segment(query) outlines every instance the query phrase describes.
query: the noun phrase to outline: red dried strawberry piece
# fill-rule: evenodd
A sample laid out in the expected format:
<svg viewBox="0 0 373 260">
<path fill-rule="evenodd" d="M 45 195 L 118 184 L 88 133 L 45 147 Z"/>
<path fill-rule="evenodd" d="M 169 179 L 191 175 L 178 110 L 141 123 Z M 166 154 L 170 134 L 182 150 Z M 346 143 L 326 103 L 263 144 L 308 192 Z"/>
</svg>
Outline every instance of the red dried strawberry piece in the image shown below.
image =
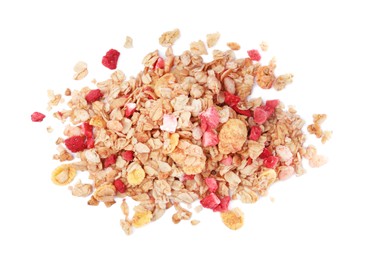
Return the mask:
<svg viewBox="0 0 373 260">
<path fill-rule="evenodd" d="M 266 110 L 261 107 L 257 107 L 256 109 L 255 107 L 254 114 L 254 122 L 258 124 L 263 124 L 268 118 L 268 114 Z"/>
<path fill-rule="evenodd" d="M 224 93 L 225 100 L 224 101 L 228 106 L 232 107 L 237 106 L 237 104 L 240 102 L 240 98 L 237 96 L 230 93 L 226 91 Z"/>
<path fill-rule="evenodd" d="M 87 147 L 86 141 L 86 137 L 84 136 L 73 136 L 65 140 L 65 144 L 68 149 L 72 152 L 79 152 L 85 150 Z"/>
<path fill-rule="evenodd" d="M 228 208 L 230 201 L 230 195 L 229 197 L 228 195 L 220 199 L 220 204 L 213 209 L 214 212 L 224 212 L 228 210 Z"/>
<path fill-rule="evenodd" d="M 244 110 L 239 109 L 237 105 L 233 106 L 232 105 L 232 109 L 234 109 L 234 111 L 235 111 L 239 114 L 244 115 L 248 117 L 252 116 L 251 115 L 251 111 L 249 110 L 250 109 Z"/>
<path fill-rule="evenodd" d="M 258 126 L 252 126 L 250 130 L 250 132 L 249 139 L 252 140 L 257 141 L 260 137 L 262 132 L 260 127 Z"/>
<path fill-rule="evenodd" d="M 126 187 L 122 180 L 120 179 L 116 179 L 113 183 L 113 184 L 115 187 L 117 191 L 117 192 L 122 193 L 124 193 L 126 191 Z"/>
<path fill-rule="evenodd" d="M 252 158 L 249 157 L 247 160 L 246 166 L 249 165 L 251 165 L 253 161 L 252 162 Z"/>
<path fill-rule="evenodd" d="M 87 148 L 90 149 L 94 148 L 95 144 L 94 146 L 95 142 L 93 137 L 88 137 L 86 141 L 87 145 Z"/>
<path fill-rule="evenodd" d="M 266 102 L 266 106 L 267 106 L 271 107 L 275 109 L 279 104 L 280 101 L 278 100 L 267 100 Z"/>
<path fill-rule="evenodd" d="M 33 122 L 42 122 L 43 120 L 46 116 L 43 114 L 39 112 L 34 112 L 31 116 L 32 123 Z"/>
<path fill-rule="evenodd" d="M 220 120 L 218 111 L 217 111 L 215 107 L 210 107 L 205 111 L 201 113 L 200 114 L 201 124 L 201 128 L 203 132 L 209 129 L 215 129 L 218 125 Z"/>
<path fill-rule="evenodd" d="M 136 103 L 127 103 L 125 107 L 125 117 L 129 118 L 130 117 L 132 116 L 136 109 Z"/>
<path fill-rule="evenodd" d="M 218 184 L 215 178 L 207 178 L 206 177 L 205 182 L 207 186 L 209 191 L 211 192 L 215 192 L 218 188 Z"/>
<path fill-rule="evenodd" d="M 156 62 L 154 68 L 157 69 L 163 69 L 165 65 L 164 59 L 160 57 L 159 57 Z"/>
<path fill-rule="evenodd" d="M 270 156 L 272 156 L 272 152 L 267 148 L 264 148 L 262 153 L 260 154 L 259 158 L 264 159 Z"/>
<path fill-rule="evenodd" d="M 203 207 L 213 209 L 220 204 L 220 200 L 214 193 L 210 193 L 210 194 L 201 200 L 200 202 Z"/>
<path fill-rule="evenodd" d="M 221 160 L 220 163 L 221 163 L 226 166 L 228 166 L 232 165 L 233 159 L 231 156 L 230 156 L 226 157 L 227 158 Z"/>
<path fill-rule="evenodd" d="M 219 142 L 218 135 L 212 130 L 208 129 L 203 135 L 202 139 L 202 143 L 203 147 L 208 147 L 217 145 Z"/>
<path fill-rule="evenodd" d="M 120 54 L 117 50 L 114 49 L 110 49 L 102 59 L 102 64 L 106 67 L 112 70 L 116 69 L 117 68 L 117 64 Z"/>
<path fill-rule="evenodd" d="M 196 175 L 190 175 L 184 174 L 183 178 L 184 182 L 186 180 L 194 180 L 194 176 Z"/>
<path fill-rule="evenodd" d="M 279 159 L 277 156 L 270 156 L 266 158 L 265 158 L 263 162 L 263 165 L 268 168 L 275 168 L 276 164 L 278 163 Z"/>
<path fill-rule="evenodd" d="M 121 154 L 124 160 L 129 162 L 133 160 L 134 158 L 134 152 L 132 151 L 123 151 L 125 152 L 121 152 L 123 153 Z"/>
<path fill-rule="evenodd" d="M 87 138 L 91 138 L 93 135 L 93 126 L 88 123 L 89 122 L 84 122 L 81 126 L 81 128 L 84 134 Z"/>
<path fill-rule="evenodd" d="M 260 61 L 261 57 L 261 56 L 257 50 L 254 49 L 252 50 L 247 51 L 248 54 L 251 60 L 256 61 Z"/>
<path fill-rule="evenodd" d="M 85 98 L 88 103 L 92 103 L 102 98 L 103 96 L 103 95 L 100 89 L 94 89 L 96 90 L 91 90 L 85 97 Z"/>
<path fill-rule="evenodd" d="M 116 155 L 113 154 L 111 155 L 105 159 L 104 164 L 104 168 L 106 168 L 110 166 L 111 166 L 111 165 L 116 163 Z"/>
</svg>

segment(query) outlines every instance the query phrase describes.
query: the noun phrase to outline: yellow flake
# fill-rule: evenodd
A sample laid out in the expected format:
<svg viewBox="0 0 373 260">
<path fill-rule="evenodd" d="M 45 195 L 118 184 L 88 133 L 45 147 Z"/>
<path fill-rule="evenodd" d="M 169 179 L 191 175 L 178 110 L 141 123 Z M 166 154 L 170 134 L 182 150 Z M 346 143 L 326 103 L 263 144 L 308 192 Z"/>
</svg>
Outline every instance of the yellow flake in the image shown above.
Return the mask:
<svg viewBox="0 0 373 260">
<path fill-rule="evenodd" d="M 244 223 L 244 215 L 242 211 L 238 208 L 233 208 L 235 209 L 224 212 L 221 213 L 221 217 L 224 224 L 229 228 L 233 230 L 236 230 L 242 227 Z"/>
<path fill-rule="evenodd" d="M 89 124 L 96 127 L 104 128 L 106 126 L 106 122 L 100 117 L 99 116 L 95 116 L 91 118 Z"/>
<path fill-rule="evenodd" d="M 144 180 L 145 176 L 145 171 L 141 168 L 137 168 L 139 169 L 135 169 L 128 173 L 127 178 L 128 183 L 131 185 L 137 185 L 141 183 Z"/>
<path fill-rule="evenodd" d="M 70 165 L 68 164 L 63 164 L 65 165 L 61 165 L 55 169 L 52 173 L 51 179 L 54 184 L 59 185 L 66 185 L 68 184 L 75 178 L 76 174 L 76 169 Z"/>
<path fill-rule="evenodd" d="M 152 212 L 150 211 L 145 211 L 143 212 L 135 212 L 135 213 L 132 220 L 132 225 L 137 228 L 140 227 L 141 227 L 147 224 L 151 221 L 152 217 Z"/>
</svg>

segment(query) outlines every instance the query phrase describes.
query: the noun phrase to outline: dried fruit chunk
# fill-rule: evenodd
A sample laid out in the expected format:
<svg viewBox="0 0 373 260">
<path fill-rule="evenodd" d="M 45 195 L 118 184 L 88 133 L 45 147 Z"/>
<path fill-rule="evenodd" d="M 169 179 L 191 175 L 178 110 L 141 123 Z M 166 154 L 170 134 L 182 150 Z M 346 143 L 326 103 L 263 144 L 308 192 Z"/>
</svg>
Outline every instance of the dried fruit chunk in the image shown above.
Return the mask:
<svg viewBox="0 0 373 260">
<path fill-rule="evenodd" d="M 238 208 L 234 208 L 234 209 L 226 211 L 221 213 L 221 217 L 224 224 L 229 228 L 233 230 L 236 230 L 242 227 L 244 223 L 244 213 Z"/>
<path fill-rule="evenodd" d="M 251 60 L 256 61 L 260 61 L 261 57 L 261 56 L 257 50 L 254 49 L 252 50 L 247 51 L 248 54 Z"/>
<path fill-rule="evenodd" d="M 145 172 L 142 168 L 138 168 L 138 169 L 133 170 L 127 174 L 127 180 L 129 184 L 134 186 L 138 185 L 144 180 L 145 176 Z"/>
<path fill-rule="evenodd" d="M 45 117 L 45 115 L 39 112 L 34 112 L 31 116 L 32 123 L 33 122 L 42 122 Z"/>
<path fill-rule="evenodd" d="M 111 155 L 105 159 L 104 164 L 104 168 L 106 168 L 116 163 L 116 156 L 117 155 L 113 154 Z"/>
<path fill-rule="evenodd" d="M 250 130 L 249 140 L 250 139 L 251 140 L 258 141 L 258 140 L 260 137 L 262 132 L 260 127 L 258 126 L 252 126 Z"/>
<path fill-rule="evenodd" d="M 68 184 L 75 178 L 76 174 L 76 169 L 70 165 L 68 164 L 64 164 L 66 165 L 62 165 L 56 168 L 52 173 L 51 179 L 54 184 L 59 185 L 66 185 Z"/>
<path fill-rule="evenodd" d="M 117 68 L 117 64 L 120 54 L 117 50 L 114 49 L 110 49 L 102 59 L 102 64 L 106 67 L 112 70 L 116 69 Z"/>
<path fill-rule="evenodd" d="M 118 192 L 120 193 L 124 193 L 126 191 L 126 187 L 122 180 L 120 179 L 116 179 L 113 183 L 113 184 Z"/>
<path fill-rule="evenodd" d="M 136 211 L 133 217 L 132 221 L 132 225 L 137 228 L 141 227 L 149 223 L 151 223 L 150 222 L 152 218 L 152 212 L 148 210 L 143 212 Z"/>
<path fill-rule="evenodd" d="M 254 122 L 258 124 L 262 124 L 267 121 L 268 118 L 268 114 L 266 110 L 262 107 L 257 107 L 256 109 L 255 107 L 254 114 Z"/>
<path fill-rule="evenodd" d="M 217 145 L 219 142 L 218 136 L 215 132 L 211 130 L 207 130 L 203 135 L 202 140 L 202 146 L 205 147 L 209 147 Z"/>
<path fill-rule="evenodd" d="M 214 212 L 226 212 L 228 209 L 229 204 L 231 199 L 229 195 L 226 196 L 220 199 L 220 204 L 213 209 Z"/>
<path fill-rule="evenodd" d="M 84 136 L 73 136 L 65 140 L 65 144 L 66 146 L 70 151 L 75 153 L 78 152 L 85 150 L 87 147 L 86 141 L 86 137 Z"/>
<path fill-rule="evenodd" d="M 210 193 L 210 194 L 201 200 L 200 202 L 203 207 L 213 209 L 219 205 L 220 203 L 220 199 L 214 194 L 216 193 Z"/>
<path fill-rule="evenodd" d="M 219 152 L 223 154 L 236 153 L 234 152 L 240 151 L 247 138 L 247 129 L 245 123 L 244 124 L 241 120 L 235 119 L 229 119 L 222 127 L 219 133 Z"/>
<path fill-rule="evenodd" d="M 215 107 L 209 107 L 208 109 L 200 114 L 201 123 L 201 127 L 202 131 L 205 131 L 209 129 L 214 129 L 218 126 L 220 119 L 219 114 Z"/>
<path fill-rule="evenodd" d="M 103 96 L 103 95 L 100 89 L 94 89 L 96 90 L 91 90 L 85 97 L 85 98 L 88 103 L 92 103 L 102 98 Z"/>
<path fill-rule="evenodd" d="M 176 131 L 177 125 L 177 119 L 174 115 L 170 115 L 167 114 L 163 115 L 163 123 L 160 127 L 160 129 L 167 132 L 174 133 Z"/>
<path fill-rule="evenodd" d="M 162 34 L 159 39 L 159 44 L 164 47 L 168 47 L 174 44 L 175 41 L 180 37 L 180 33 L 179 29 L 175 29 L 172 31 L 168 31 Z"/>
<path fill-rule="evenodd" d="M 206 178 L 205 180 L 206 186 L 207 184 L 208 189 L 210 192 L 214 192 L 218 189 L 218 185 L 216 179 L 214 178 Z"/>
<path fill-rule="evenodd" d="M 133 160 L 134 158 L 134 152 L 132 151 L 123 151 L 125 152 L 121 152 L 123 153 L 121 154 L 124 160 L 129 162 Z"/>
<path fill-rule="evenodd" d="M 270 156 L 266 158 L 265 158 L 263 162 L 263 165 L 268 168 L 275 168 L 275 167 L 277 164 L 279 160 L 280 159 L 276 156 Z"/>
</svg>

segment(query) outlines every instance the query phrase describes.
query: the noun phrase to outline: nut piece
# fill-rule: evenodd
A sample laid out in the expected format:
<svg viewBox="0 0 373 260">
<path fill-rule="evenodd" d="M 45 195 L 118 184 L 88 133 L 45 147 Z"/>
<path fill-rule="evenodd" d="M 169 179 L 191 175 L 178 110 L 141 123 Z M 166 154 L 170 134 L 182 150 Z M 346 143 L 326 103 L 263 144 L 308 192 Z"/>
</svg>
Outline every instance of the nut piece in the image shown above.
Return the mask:
<svg viewBox="0 0 373 260">
<path fill-rule="evenodd" d="M 164 33 L 163 33 L 159 39 L 159 42 L 161 46 L 166 47 L 172 46 L 176 40 L 180 37 L 180 33 L 179 29 L 176 29 L 172 31 L 168 31 Z"/>
<path fill-rule="evenodd" d="M 144 211 L 138 212 L 140 211 L 135 212 L 135 213 L 132 220 L 132 225 L 137 228 L 141 227 L 149 223 L 151 223 L 150 222 L 152 218 L 152 212 L 147 210 L 148 211 Z"/>
<path fill-rule="evenodd" d="M 248 132 L 246 126 L 241 120 L 235 119 L 229 119 L 222 127 L 219 133 L 219 145 L 218 145 L 220 153 L 225 154 L 234 153 L 241 150 L 243 145 L 247 139 L 247 136 Z"/>
<path fill-rule="evenodd" d="M 76 174 L 76 169 L 67 163 L 56 168 L 52 173 L 52 174 L 51 178 L 53 183 L 57 185 L 66 185 L 68 184 L 75 178 Z"/>
<path fill-rule="evenodd" d="M 242 227 L 244 223 L 244 215 L 242 211 L 238 208 L 234 208 L 234 209 L 226 211 L 221 213 L 221 217 L 224 224 L 229 228 L 233 230 L 236 230 Z"/>
<path fill-rule="evenodd" d="M 144 180 L 145 176 L 145 171 L 141 168 L 137 168 L 139 169 L 135 169 L 128 173 L 127 178 L 128 183 L 133 186 L 138 185 Z"/>
</svg>

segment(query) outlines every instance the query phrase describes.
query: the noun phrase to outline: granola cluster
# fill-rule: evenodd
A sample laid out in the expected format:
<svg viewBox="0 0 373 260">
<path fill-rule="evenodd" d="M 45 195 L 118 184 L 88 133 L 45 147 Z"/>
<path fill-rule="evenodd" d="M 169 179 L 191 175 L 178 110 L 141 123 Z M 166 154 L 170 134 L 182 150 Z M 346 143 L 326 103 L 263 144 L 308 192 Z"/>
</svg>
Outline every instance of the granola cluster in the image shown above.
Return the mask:
<svg viewBox="0 0 373 260">
<path fill-rule="evenodd" d="M 88 171 L 91 183 L 78 182 L 69 188 L 74 196 L 85 197 L 89 196 L 88 205 L 105 204 L 108 208 L 121 199 L 121 208 L 125 217 L 119 222 L 127 235 L 134 230 L 160 218 L 168 208 L 174 207 L 176 211 L 172 218 L 174 223 L 189 219 L 194 226 L 200 222 L 192 218 L 192 212 L 185 207 L 199 200 L 203 207 L 219 213 L 225 225 L 234 230 L 243 226 L 243 212 L 237 208 L 230 210 L 230 201 L 239 199 L 244 203 L 255 203 L 260 196 L 266 195 L 269 187 L 275 182 L 285 180 L 296 174 L 303 174 L 302 158 L 308 158 L 312 167 L 318 167 L 327 161 L 318 154 L 313 146 L 303 147 L 306 137 L 302 129 L 305 123 L 292 107 L 288 110 L 277 100 L 265 100 L 250 97 L 253 87 L 282 89 L 293 79 L 291 74 L 276 76 L 274 72 L 276 64 L 272 61 L 269 65 L 261 65 L 260 60 L 261 56 L 257 50 L 250 50 L 247 57 L 236 58 L 234 51 L 242 47 L 238 44 L 230 41 L 228 51 L 213 50 L 213 61 L 205 62 L 201 56 L 207 53 L 206 44 L 201 40 L 190 43 L 190 49 L 179 55 L 173 54 L 172 45 L 180 36 L 180 31 L 176 29 L 160 35 L 159 43 L 167 48 L 164 57 L 157 50 L 150 53 L 143 59 L 144 69 L 135 77 L 127 78 L 121 70 L 115 68 L 120 53 L 113 49 L 107 52 L 102 61 L 107 68 L 114 70 L 109 79 L 96 83 L 95 88 L 84 87 L 78 90 L 66 90 L 65 95 L 69 97 L 68 108 L 55 113 L 55 117 L 65 123 L 64 137 L 57 140 L 58 152 L 53 158 L 65 163 L 52 171 L 52 181 L 58 185 L 67 185 L 73 181 L 78 171 Z M 87 63 L 79 62 L 74 68 L 74 80 L 80 80 L 88 75 Z M 207 34 L 207 48 L 214 46 L 220 37 L 219 33 Z M 132 215 L 127 204 L 127 197 L 137 202 Z M 58 104 L 61 98 L 50 92 L 52 106 Z M 132 48 L 132 38 L 127 36 L 125 47 Z M 318 134 L 317 124 L 311 129 Z M 262 43 L 263 50 L 268 48 L 267 44 Z"/>
</svg>

